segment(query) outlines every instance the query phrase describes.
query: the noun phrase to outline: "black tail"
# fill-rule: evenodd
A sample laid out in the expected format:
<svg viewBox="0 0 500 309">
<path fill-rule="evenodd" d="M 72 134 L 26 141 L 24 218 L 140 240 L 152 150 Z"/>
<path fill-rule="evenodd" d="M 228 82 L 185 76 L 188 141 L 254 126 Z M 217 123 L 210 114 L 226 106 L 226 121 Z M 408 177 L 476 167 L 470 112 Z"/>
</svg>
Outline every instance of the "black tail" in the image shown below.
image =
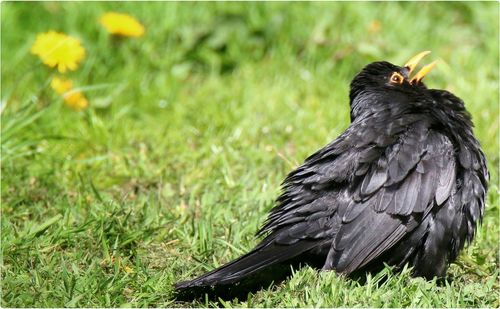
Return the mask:
<svg viewBox="0 0 500 309">
<path fill-rule="evenodd" d="M 245 296 L 249 292 L 268 286 L 273 283 L 277 283 L 285 279 L 291 274 L 292 269 L 301 265 L 308 264 L 321 267 L 325 257 L 313 256 L 307 252 L 318 246 L 318 241 L 304 241 L 291 245 L 279 245 L 272 243 L 258 246 L 250 252 L 235 260 L 201 276 L 193 280 L 180 282 L 175 285 L 178 295 L 184 298 L 193 298 L 207 294 L 224 298 L 231 297 Z"/>
</svg>

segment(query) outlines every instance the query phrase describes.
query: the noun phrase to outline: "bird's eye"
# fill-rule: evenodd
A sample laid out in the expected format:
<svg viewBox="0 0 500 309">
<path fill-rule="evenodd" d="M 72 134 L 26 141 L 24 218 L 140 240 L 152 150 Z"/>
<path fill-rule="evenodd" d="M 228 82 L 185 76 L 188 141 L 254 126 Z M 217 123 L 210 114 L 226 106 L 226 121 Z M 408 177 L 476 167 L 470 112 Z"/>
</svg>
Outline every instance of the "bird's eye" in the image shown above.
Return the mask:
<svg viewBox="0 0 500 309">
<path fill-rule="evenodd" d="M 402 84 L 404 80 L 404 78 L 401 74 L 397 72 L 393 72 L 390 78 L 390 82 L 394 84 Z"/>
</svg>

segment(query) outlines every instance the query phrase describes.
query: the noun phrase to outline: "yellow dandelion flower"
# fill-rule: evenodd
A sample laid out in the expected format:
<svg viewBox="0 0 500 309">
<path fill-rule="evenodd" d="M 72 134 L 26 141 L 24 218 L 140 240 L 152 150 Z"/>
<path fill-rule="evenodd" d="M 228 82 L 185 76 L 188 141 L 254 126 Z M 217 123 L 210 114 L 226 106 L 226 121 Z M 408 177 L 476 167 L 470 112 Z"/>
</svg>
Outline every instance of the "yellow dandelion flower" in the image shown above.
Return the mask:
<svg viewBox="0 0 500 309">
<path fill-rule="evenodd" d="M 75 92 L 70 92 L 64 95 L 64 100 L 67 106 L 77 111 L 80 111 L 88 107 L 88 102 L 87 100 L 80 91 L 73 91 Z"/>
<path fill-rule="evenodd" d="M 73 86 L 73 84 L 71 80 L 61 78 L 57 77 L 54 77 L 51 82 L 51 84 L 50 84 L 52 88 L 57 94 L 61 95 L 70 90 Z"/>
<path fill-rule="evenodd" d="M 62 96 L 66 105 L 71 108 L 77 111 L 80 111 L 88 107 L 88 101 L 82 93 L 81 91 L 72 90 L 73 86 L 73 82 L 71 80 L 57 77 L 54 77 L 50 84 L 52 88 L 57 94 Z"/>
<path fill-rule="evenodd" d="M 125 14 L 118 13 L 112 12 L 108 12 L 101 17 L 100 22 L 108 32 L 114 35 L 117 35 L 129 37 L 139 37 L 143 35 L 145 30 L 144 26 L 132 16 Z"/>
<path fill-rule="evenodd" d="M 52 68 L 57 66 L 59 72 L 64 73 L 68 70 L 76 70 L 79 64 L 85 55 L 85 50 L 81 45 L 80 40 L 62 33 L 58 33 L 54 31 L 49 31 L 49 32 L 38 34 L 36 39 L 31 48 L 31 53 L 36 55 L 41 59 L 43 63 Z"/>
</svg>

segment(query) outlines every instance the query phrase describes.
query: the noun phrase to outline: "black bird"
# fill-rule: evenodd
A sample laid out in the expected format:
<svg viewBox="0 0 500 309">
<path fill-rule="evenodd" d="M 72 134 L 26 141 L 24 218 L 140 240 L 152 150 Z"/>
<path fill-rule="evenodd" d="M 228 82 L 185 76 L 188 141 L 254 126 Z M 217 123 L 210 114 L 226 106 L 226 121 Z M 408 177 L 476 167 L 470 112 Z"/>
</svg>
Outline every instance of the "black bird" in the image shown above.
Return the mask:
<svg viewBox="0 0 500 309">
<path fill-rule="evenodd" d="M 289 273 L 290 265 L 309 264 L 324 270 L 332 270 L 347 275 L 379 269 L 386 263 L 398 270 L 406 264 L 412 267 L 414 276 L 443 278 L 450 263 L 455 260 L 465 243 L 472 241 L 477 224 L 483 216 L 488 174 L 485 158 L 479 143 L 473 134 L 471 116 L 465 109 L 463 101 L 448 91 L 426 88 L 421 79 L 431 70 L 435 62 L 423 67 L 414 77 L 410 76 L 421 59 L 430 52 L 421 52 L 402 67 L 386 62 L 375 62 L 368 65 L 353 79 L 350 90 L 351 124 L 339 137 L 306 159 L 304 163 L 286 177 L 281 194 L 264 225 L 256 235 L 266 237 L 252 251 L 223 266 L 192 280 L 176 283 L 177 292 L 208 291 L 228 291 L 237 286 L 244 290 L 255 282 L 268 282 L 281 279 Z"/>
</svg>

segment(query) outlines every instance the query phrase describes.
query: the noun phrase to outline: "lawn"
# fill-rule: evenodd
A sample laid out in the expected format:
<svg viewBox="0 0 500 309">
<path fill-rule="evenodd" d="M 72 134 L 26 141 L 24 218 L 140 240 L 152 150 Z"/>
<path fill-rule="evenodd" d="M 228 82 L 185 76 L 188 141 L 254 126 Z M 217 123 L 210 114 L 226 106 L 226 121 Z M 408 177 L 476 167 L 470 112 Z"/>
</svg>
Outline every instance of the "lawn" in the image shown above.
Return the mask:
<svg viewBox="0 0 500 309">
<path fill-rule="evenodd" d="M 394 275 L 389 269 L 367 278 L 365 284 L 340 277 L 332 271 L 322 273 L 307 267 L 297 271 L 290 280 L 242 299 L 223 302 L 218 305 L 241 307 L 363 306 L 420 307 L 499 307 L 499 209 L 498 205 L 499 123 L 499 3 L 163 3 L 19 3 L 1 2 L 1 130 L 1 189 L 2 307 L 201 307 L 217 305 L 206 300 L 181 303 L 173 298 L 172 284 L 178 280 L 191 278 L 241 255 L 258 242 L 254 235 L 277 197 L 282 179 L 306 157 L 339 135 L 349 123 L 348 90 L 350 80 L 365 64 L 383 59 L 400 65 L 421 50 L 432 50 L 431 60 L 439 59 L 438 67 L 425 79 L 430 87 L 448 89 L 463 99 L 472 115 L 489 164 L 491 175 L 485 218 L 472 245 L 468 246 L 449 270 L 450 278 L 444 285 L 409 277 L 409 270 Z M 56 30 L 79 39 L 86 53 L 77 70 L 61 74 L 45 65 L 29 51 L 38 33 Z M 110 10 L 130 14 L 145 26 L 144 36 L 120 38 L 110 35 L 98 21 L 101 16 Z M 88 107 L 76 112 L 50 86 L 53 77 L 70 78 L 88 101 Z"/>
</svg>

